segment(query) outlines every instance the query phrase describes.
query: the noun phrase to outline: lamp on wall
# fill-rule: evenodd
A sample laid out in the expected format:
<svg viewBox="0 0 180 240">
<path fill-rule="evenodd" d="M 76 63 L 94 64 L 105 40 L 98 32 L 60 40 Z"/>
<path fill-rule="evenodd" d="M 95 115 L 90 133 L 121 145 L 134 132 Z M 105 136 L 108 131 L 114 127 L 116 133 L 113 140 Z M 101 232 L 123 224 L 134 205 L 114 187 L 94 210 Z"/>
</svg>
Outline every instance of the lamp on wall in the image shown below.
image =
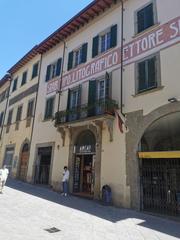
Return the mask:
<svg viewBox="0 0 180 240">
<path fill-rule="evenodd" d="M 173 97 L 171 98 L 169 98 L 168 101 L 169 102 L 171 103 L 178 102 L 177 98 Z"/>
</svg>

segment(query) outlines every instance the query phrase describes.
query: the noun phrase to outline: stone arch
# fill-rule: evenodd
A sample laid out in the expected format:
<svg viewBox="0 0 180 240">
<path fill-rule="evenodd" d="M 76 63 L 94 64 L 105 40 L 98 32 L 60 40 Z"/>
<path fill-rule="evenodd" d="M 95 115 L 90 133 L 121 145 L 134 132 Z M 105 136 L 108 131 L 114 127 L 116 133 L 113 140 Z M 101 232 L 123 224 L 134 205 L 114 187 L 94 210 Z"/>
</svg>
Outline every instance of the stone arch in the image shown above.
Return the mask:
<svg viewBox="0 0 180 240">
<path fill-rule="evenodd" d="M 148 114 L 144 116 L 143 117 L 143 112 L 142 110 L 134 112 L 128 113 L 127 116 L 127 123 L 129 130 L 129 131 L 126 135 L 126 162 L 127 180 L 127 184 L 130 188 L 131 207 L 135 209 L 140 209 L 140 181 L 139 160 L 137 154 L 139 146 L 139 143 L 144 134 L 146 130 L 152 123 L 165 116 L 173 113 L 180 112 L 180 102 L 176 102 L 174 103 L 170 103 L 160 107 L 154 110 Z"/>
</svg>

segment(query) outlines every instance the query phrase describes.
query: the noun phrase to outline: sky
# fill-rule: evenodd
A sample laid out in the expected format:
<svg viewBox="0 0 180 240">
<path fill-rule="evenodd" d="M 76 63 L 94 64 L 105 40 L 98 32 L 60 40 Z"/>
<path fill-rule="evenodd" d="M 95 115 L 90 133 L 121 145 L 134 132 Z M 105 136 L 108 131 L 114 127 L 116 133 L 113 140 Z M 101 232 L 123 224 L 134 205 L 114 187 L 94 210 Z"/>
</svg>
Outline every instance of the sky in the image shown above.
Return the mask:
<svg viewBox="0 0 180 240">
<path fill-rule="evenodd" d="M 92 0 L 29 0 L 0 0 L 0 79 L 4 76 L 9 69 L 33 47 L 38 44 L 52 33 L 91 2 Z"/>
</svg>

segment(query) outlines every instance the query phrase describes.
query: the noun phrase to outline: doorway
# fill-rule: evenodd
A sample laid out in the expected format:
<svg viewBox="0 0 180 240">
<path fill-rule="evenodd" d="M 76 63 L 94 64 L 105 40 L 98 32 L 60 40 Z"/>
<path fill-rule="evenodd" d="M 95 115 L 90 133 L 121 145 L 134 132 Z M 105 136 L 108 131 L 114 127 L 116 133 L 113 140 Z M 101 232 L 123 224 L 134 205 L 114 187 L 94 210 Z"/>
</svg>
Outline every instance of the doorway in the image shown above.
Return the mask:
<svg viewBox="0 0 180 240">
<path fill-rule="evenodd" d="M 93 197 L 94 191 L 94 169 L 95 159 L 95 155 L 91 154 L 80 155 L 77 154 L 75 158 L 74 171 L 74 179 L 73 190 L 74 194 L 86 197 Z"/>
<path fill-rule="evenodd" d="M 7 147 L 5 153 L 3 165 L 7 165 L 5 166 L 9 169 L 9 173 L 11 173 L 13 160 L 14 156 L 14 147 Z"/>
<path fill-rule="evenodd" d="M 52 147 L 42 147 L 38 148 L 38 154 L 35 169 L 35 183 L 38 184 L 48 185 L 49 183 L 50 173 L 51 159 L 52 151 Z"/>
<path fill-rule="evenodd" d="M 23 181 L 27 180 L 26 179 L 28 165 L 29 153 L 29 147 L 28 143 L 25 143 L 23 146 L 20 158 L 19 176 L 19 179 Z"/>
</svg>

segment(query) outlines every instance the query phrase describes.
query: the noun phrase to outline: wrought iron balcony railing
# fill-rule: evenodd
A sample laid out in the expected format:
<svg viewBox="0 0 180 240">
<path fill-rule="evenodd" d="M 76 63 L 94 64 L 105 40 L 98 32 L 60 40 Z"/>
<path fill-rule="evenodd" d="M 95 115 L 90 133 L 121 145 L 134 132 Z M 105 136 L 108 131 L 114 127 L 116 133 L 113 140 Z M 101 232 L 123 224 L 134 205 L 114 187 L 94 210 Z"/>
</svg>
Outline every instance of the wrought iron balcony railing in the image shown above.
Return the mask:
<svg viewBox="0 0 180 240">
<path fill-rule="evenodd" d="M 118 107 L 118 105 L 116 101 L 108 98 L 109 99 L 101 99 L 97 101 L 96 101 L 92 104 L 84 104 L 71 109 L 66 110 L 62 111 L 56 112 L 55 117 L 55 126 L 66 123 L 88 118 L 107 114 L 112 115 L 114 115 L 115 111 Z"/>
</svg>

